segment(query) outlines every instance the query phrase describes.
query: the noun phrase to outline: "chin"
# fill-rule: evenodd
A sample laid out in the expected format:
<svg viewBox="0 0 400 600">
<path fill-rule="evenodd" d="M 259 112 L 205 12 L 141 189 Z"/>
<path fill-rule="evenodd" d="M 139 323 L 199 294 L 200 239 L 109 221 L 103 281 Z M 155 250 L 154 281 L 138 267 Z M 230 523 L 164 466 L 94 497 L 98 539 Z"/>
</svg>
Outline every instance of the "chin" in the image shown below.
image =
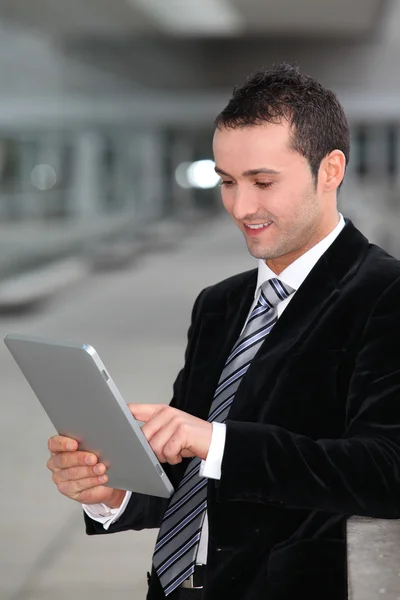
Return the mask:
<svg viewBox="0 0 400 600">
<path fill-rule="evenodd" d="M 246 241 L 249 253 L 256 259 L 260 259 L 265 261 L 279 258 L 286 254 L 286 253 L 290 251 L 282 247 L 280 248 L 276 246 L 274 247 L 262 245 L 257 243 L 253 244 L 247 240 Z"/>
<path fill-rule="evenodd" d="M 258 248 L 253 246 L 249 244 L 247 244 L 248 250 L 251 255 L 252 256 L 257 259 L 267 260 L 275 257 L 273 252 L 272 252 L 265 248 L 258 247 Z"/>
</svg>

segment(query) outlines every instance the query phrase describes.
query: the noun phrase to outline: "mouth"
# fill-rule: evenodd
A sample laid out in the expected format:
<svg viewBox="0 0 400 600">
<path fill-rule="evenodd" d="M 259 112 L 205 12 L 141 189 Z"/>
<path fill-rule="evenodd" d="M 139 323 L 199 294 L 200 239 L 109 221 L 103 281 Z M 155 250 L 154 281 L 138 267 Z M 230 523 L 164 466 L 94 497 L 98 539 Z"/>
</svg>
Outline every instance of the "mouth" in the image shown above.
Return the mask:
<svg viewBox="0 0 400 600">
<path fill-rule="evenodd" d="M 247 234 L 253 237 L 259 235 L 271 226 L 273 222 L 272 221 L 268 221 L 268 222 L 256 224 L 248 224 L 244 223 L 245 230 L 246 234 Z"/>
</svg>

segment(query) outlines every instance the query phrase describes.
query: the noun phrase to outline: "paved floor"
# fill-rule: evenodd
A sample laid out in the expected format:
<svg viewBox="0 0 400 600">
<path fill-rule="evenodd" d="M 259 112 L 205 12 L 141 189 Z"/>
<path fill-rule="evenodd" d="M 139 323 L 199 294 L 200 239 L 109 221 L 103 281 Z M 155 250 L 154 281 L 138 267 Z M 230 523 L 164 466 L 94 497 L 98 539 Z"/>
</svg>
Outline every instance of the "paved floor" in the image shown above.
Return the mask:
<svg viewBox="0 0 400 600">
<path fill-rule="evenodd" d="M 96 347 L 127 401 L 154 402 L 169 402 L 174 378 L 182 363 L 186 334 L 193 300 L 202 288 L 232 274 L 252 267 L 255 261 L 248 255 L 240 234 L 227 218 L 219 218 L 187 236 L 174 250 L 146 255 L 130 269 L 97 274 L 63 291 L 35 313 L 24 316 L 0 317 L 0 338 L 10 332 L 25 333 L 89 343 Z M 45 414 L 5 348 L 0 342 L 1 411 L 0 432 L 1 478 L 0 511 L 0 600 L 82 600 L 114 598 L 139 600 L 145 596 L 145 574 L 149 567 L 156 531 L 128 532 L 111 536 L 87 537 L 84 531 L 80 506 L 59 495 L 45 466 L 48 457 L 47 440 L 54 431 Z"/>
</svg>

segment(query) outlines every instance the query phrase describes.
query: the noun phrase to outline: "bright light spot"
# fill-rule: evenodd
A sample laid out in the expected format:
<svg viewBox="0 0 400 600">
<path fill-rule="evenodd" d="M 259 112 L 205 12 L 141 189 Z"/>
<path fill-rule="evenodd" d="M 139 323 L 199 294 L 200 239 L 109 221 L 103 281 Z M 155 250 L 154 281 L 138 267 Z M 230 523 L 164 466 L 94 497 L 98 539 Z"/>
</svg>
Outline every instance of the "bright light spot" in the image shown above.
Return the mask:
<svg viewBox="0 0 400 600">
<path fill-rule="evenodd" d="M 57 177 L 56 172 L 53 167 L 47 164 L 40 164 L 35 166 L 32 170 L 31 175 L 31 182 L 38 190 L 42 191 L 46 191 L 52 189 L 56 185 L 57 181 Z"/>
<path fill-rule="evenodd" d="M 188 170 L 192 163 L 188 162 L 184 162 L 179 165 L 176 169 L 175 173 L 175 177 L 177 182 L 180 187 L 187 189 L 192 187 L 188 180 Z"/>
<path fill-rule="evenodd" d="M 193 187 L 204 189 L 210 189 L 216 187 L 220 180 L 219 175 L 215 171 L 215 163 L 211 160 L 201 160 L 191 164 L 187 170 L 187 177 L 189 184 Z"/>
</svg>

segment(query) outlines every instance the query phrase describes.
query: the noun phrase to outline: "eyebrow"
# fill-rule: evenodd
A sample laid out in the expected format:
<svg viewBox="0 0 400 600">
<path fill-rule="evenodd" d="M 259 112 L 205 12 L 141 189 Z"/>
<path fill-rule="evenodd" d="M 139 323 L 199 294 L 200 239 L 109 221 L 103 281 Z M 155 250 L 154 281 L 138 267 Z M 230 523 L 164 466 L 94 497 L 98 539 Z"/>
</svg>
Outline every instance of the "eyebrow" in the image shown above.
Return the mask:
<svg viewBox="0 0 400 600">
<path fill-rule="evenodd" d="M 260 174 L 275 175 L 280 175 L 280 172 L 273 169 L 265 168 L 260 168 L 258 169 L 251 169 L 246 171 L 242 173 L 242 176 L 247 177 L 255 176 Z M 230 177 L 232 176 L 218 167 L 215 167 L 215 169 L 216 173 L 222 175 Z"/>
</svg>

